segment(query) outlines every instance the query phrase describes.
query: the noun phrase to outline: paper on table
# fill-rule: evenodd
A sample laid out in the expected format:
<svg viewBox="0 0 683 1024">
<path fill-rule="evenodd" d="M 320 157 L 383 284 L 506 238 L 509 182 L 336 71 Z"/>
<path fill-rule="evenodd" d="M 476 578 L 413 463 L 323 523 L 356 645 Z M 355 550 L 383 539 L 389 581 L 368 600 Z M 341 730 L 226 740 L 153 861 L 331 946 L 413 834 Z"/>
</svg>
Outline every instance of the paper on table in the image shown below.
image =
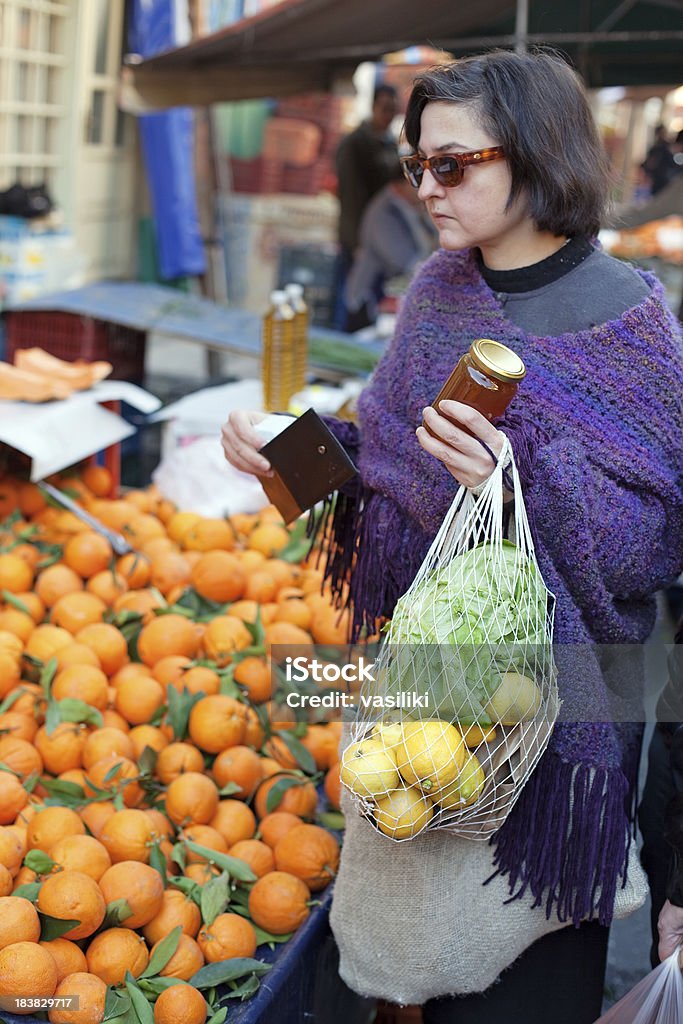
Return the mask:
<svg viewBox="0 0 683 1024">
<path fill-rule="evenodd" d="M 107 381 L 85 392 L 78 393 L 64 400 L 38 404 L 9 401 L 0 401 L 0 442 L 29 456 L 31 460 L 30 480 L 35 481 L 69 466 L 134 434 L 136 429 L 115 413 L 102 407 L 100 402 L 124 400 L 144 413 L 155 411 L 161 404 L 156 397 L 136 386 L 125 382 Z"/>
</svg>

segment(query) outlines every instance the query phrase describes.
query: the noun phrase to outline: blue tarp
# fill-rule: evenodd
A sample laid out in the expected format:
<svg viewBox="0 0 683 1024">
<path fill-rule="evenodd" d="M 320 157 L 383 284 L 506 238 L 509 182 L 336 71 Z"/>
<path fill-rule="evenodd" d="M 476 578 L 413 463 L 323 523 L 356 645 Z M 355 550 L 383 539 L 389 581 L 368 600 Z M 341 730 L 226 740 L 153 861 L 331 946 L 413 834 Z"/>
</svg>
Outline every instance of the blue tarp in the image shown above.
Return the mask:
<svg viewBox="0 0 683 1024">
<path fill-rule="evenodd" d="M 165 281 L 181 277 L 201 275 L 206 271 L 206 260 L 198 220 L 193 155 L 193 113 L 190 108 L 180 107 L 168 111 L 140 116 L 139 121 L 143 154 L 151 198 L 160 272 Z M 175 0 L 134 0 L 129 35 L 129 44 L 132 51 L 146 58 L 176 47 Z"/>
</svg>

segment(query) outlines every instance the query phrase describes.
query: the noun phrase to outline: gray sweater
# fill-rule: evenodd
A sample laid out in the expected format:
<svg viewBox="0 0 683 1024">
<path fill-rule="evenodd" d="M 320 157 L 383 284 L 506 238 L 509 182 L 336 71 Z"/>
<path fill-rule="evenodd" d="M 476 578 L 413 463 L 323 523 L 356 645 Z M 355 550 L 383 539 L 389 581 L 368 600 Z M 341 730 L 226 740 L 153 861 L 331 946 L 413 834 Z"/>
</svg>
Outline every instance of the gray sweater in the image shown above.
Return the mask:
<svg viewBox="0 0 683 1024">
<path fill-rule="evenodd" d="M 638 304 L 648 293 L 648 287 L 631 266 L 608 255 L 583 238 L 575 238 L 545 260 L 532 266 L 508 271 L 494 271 L 480 263 L 482 275 L 504 308 L 507 317 L 526 332 L 539 336 L 558 336 L 568 332 L 574 333 L 617 319 L 628 309 Z"/>
</svg>

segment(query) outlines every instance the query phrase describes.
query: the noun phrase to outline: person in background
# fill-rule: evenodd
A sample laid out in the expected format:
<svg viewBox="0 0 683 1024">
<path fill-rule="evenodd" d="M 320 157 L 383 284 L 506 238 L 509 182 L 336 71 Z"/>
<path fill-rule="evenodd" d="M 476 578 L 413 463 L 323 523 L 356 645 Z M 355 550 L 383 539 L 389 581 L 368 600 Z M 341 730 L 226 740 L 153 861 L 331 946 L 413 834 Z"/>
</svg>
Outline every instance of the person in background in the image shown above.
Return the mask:
<svg viewBox="0 0 683 1024">
<path fill-rule="evenodd" d="M 375 195 L 366 208 L 360 227 L 359 243 L 346 281 L 345 300 L 347 315 L 345 330 L 353 332 L 375 322 L 378 310 L 378 303 L 384 295 L 384 286 L 391 278 L 410 275 L 436 248 L 438 236 L 415 190 L 406 180 L 397 161 L 390 182 Z"/>
<path fill-rule="evenodd" d="M 683 216 L 683 129 L 677 135 L 671 149 L 674 170 L 666 186 L 659 191 L 645 202 L 630 206 L 614 214 L 609 221 L 609 226 L 618 230 L 634 228 L 650 222 L 674 215 Z"/>
<path fill-rule="evenodd" d="M 648 771 L 639 811 L 639 823 L 643 839 L 641 860 L 650 884 L 652 937 L 651 960 L 653 967 L 670 955 L 683 943 L 683 618 L 681 618 L 668 661 L 669 679 L 657 703 L 657 722 L 648 751 Z"/>
<path fill-rule="evenodd" d="M 667 138 L 665 126 L 661 124 L 655 128 L 655 141 L 648 151 L 645 160 L 641 166 L 649 179 L 651 186 L 651 193 L 654 197 L 667 185 L 676 172 L 676 165 L 670 144 Z"/>
<path fill-rule="evenodd" d="M 382 84 L 377 87 L 374 93 L 371 116 L 341 141 L 336 154 L 337 189 L 340 207 L 338 233 L 340 251 L 337 279 L 337 326 L 343 327 L 345 316 L 343 308 L 343 294 L 344 284 L 357 247 L 362 216 L 369 201 L 391 178 L 398 159 L 398 144 L 389 128 L 398 111 L 397 91 L 390 85 Z"/>
</svg>

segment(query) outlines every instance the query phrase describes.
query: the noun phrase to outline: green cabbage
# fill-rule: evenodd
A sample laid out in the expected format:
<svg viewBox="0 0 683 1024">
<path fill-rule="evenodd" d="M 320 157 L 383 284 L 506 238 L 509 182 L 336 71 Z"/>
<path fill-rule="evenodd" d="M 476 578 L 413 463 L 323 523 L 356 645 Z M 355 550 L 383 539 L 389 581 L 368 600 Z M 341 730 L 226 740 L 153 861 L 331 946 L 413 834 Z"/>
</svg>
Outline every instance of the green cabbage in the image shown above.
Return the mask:
<svg viewBox="0 0 683 1024">
<path fill-rule="evenodd" d="M 446 565 L 435 570 L 414 589 L 398 601 L 393 618 L 386 631 L 386 641 L 391 647 L 383 682 L 392 691 L 414 690 L 430 694 L 430 712 L 455 720 L 488 724 L 488 716 L 481 710 L 498 686 L 502 672 L 511 671 L 531 674 L 546 641 L 548 594 L 535 562 L 522 555 L 515 545 L 503 540 L 503 545 L 484 543 L 456 556 Z"/>
</svg>

